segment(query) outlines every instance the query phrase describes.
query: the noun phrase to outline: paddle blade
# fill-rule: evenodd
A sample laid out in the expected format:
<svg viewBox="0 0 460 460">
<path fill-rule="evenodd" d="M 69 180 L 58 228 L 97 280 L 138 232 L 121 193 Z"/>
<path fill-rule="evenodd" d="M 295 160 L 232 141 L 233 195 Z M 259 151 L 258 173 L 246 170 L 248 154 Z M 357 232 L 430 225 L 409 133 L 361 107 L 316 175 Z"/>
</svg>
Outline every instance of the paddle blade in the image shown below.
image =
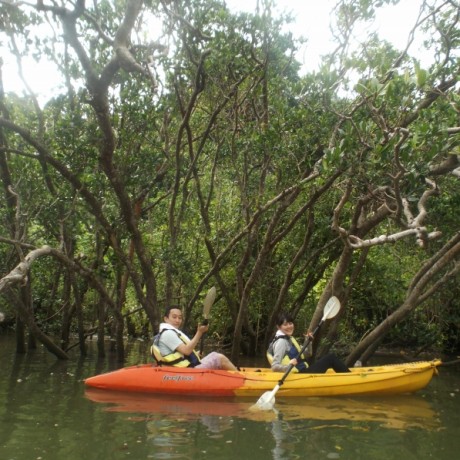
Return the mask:
<svg viewBox="0 0 460 460">
<path fill-rule="evenodd" d="M 341 305 L 339 300 L 336 296 L 332 296 L 325 305 L 322 320 L 323 321 L 334 318 L 338 313 L 340 311 Z"/>
<path fill-rule="evenodd" d="M 250 407 L 250 410 L 265 410 L 265 411 L 273 409 L 275 404 L 275 395 L 278 390 L 281 387 L 278 383 L 272 391 L 266 392 L 262 395 L 254 405 Z"/>
<path fill-rule="evenodd" d="M 204 318 L 207 318 L 209 314 L 211 308 L 215 300 L 216 296 L 216 290 L 215 285 L 208 290 L 208 291 L 206 296 L 204 300 L 203 313 Z"/>
</svg>

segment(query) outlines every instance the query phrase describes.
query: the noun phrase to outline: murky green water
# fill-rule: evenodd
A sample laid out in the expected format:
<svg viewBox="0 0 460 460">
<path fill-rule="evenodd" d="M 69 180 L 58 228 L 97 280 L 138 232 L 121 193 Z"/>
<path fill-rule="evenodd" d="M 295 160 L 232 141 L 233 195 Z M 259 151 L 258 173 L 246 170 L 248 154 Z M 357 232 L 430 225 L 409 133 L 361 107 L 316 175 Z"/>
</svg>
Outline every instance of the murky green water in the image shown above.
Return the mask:
<svg viewBox="0 0 460 460">
<path fill-rule="evenodd" d="M 415 395 L 387 398 L 331 398 L 277 399 L 276 412 L 255 413 L 247 410 L 255 400 L 205 400 L 119 394 L 86 390 L 82 380 L 87 377 L 116 367 L 108 361 L 97 363 L 94 350 L 86 360 L 73 359 L 69 362 L 59 362 L 43 349 L 21 356 L 15 355 L 13 337 L 0 336 L 0 460 L 57 459 L 230 459 L 234 460 L 299 459 L 446 459 L 457 458 L 460 451 L 460 369 L 443 368 L 426 389 Z M 144 344 L 131 344 L 127 364 L 135 364 L 147 359 Z"/>
</svg>

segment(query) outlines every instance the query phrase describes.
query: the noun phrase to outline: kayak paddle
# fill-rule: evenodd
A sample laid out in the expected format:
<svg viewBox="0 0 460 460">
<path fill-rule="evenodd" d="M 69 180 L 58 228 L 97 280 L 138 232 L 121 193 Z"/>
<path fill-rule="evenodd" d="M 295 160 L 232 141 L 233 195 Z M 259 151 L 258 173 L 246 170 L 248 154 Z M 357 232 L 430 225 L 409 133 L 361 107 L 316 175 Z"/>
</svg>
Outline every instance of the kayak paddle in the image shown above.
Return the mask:
<svg viewBox="0 0 460 460">
<path fill-rule="evenodd" d="M 274 408 L 275 400 L 275 396 L 294 366 L 293 364 L 290 364 L 282 377 L 272 391 L 265 392 L 253 406 L 250 409 L 270 410 Z M 340 310 L 341 305 L 337 297 L 332 296 L 325 305 L 323 315 L 321 320 L 313 332 L 313 336 L 315 335 L 323 323 L 328 319 L 334 318 Z M 297 360 L 305 351 L 310 343 L 310 338 L 308 335 L 303 345 L 296 357 Z"/>
<path fill-rule="evenodd" d="M 216 296 L 216 290 L 215 285 L 208 290 L 208 291 L 206 296 L 204 300 L 203 311 L 203 319 L 202 324 L 207 326 L 208 322 L 208 316 L 211 308 L 215 300 Z M 203 334 L 200 344 L 200 355 L 201 357 L 203 351 L 204 345 L 204 340 L 205 334 Z"/>
</svg>

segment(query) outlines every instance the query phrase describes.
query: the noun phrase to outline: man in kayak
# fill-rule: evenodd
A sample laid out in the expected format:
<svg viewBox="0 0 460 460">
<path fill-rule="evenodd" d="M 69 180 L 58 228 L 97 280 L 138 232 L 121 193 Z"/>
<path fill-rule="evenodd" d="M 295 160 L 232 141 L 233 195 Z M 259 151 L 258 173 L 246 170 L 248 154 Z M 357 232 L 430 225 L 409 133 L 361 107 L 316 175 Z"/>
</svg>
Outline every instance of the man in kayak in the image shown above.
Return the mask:
<svg viewBox="0 0 460 460">
<path fill-rule="evenodd" d="M 159 365 L 164 365 L 182 367 L 192 367 L 206 369 L 238 370 L 225 355 L 216 352 L 212 352 L 201 359 L 195 348 L 205 332 L 207 332 L 209 325 L 199 324 L 197 330 L 192 340 L 188 337 L 179 329 L 183 320 L 182 312 L 179 306 L 171 306 L 166 309 L 164 316 L 164 322 L 160 324 L 159 332 L 154 338 L 153 344 L 151 348 L 152 354 Z"/>
<path fill-rule="evenodd" d="M 319 359 L 309 366 L 306 360 L 306 356 L 301 355 L 299 359 L 296 359 L 301 347 L 293 336 L 294 330 L 294 325 L 292 316 L 287 313 L 281 313 L 278 318 L 276 324 L 278 329 L 273 340 L 270 344 L 267 353 L 267 357 L 271 365 L 272 370 L 276 372 L 286 372 L 290 363 L 294 365 L 293 372 L 310 373 L 325 373 L 328 369 L 332 369 L 336 372 L 350 372 L 347 366 L 335 355 L 331 353 Z M 311 331 L 308 335 L 312 340 L 313 338 Z M 311 353 L 311 343 L 308 351 Z"/>
</svg>

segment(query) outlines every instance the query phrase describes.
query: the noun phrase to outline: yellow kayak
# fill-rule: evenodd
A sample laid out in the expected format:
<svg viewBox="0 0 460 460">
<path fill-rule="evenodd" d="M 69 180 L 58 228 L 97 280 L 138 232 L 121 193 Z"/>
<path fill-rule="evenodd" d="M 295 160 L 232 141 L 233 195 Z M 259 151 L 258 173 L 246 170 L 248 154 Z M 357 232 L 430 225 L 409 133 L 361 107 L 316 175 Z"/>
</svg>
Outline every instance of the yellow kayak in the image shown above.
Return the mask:
<svg viewBox="0 0 460 460">
<path fill-rule="evenodd" d="M 85 384 L 89 387 L 117 391 L 183 395 L 256 397 L 275 388 L 284 373 L 274 373 L 271 369 L 247 368 L 240 371 L 229 371 L 171 367 L 166 366 L 139 365 L 124 368 L 85 379 Z M 337 373 L 330 371 L 324 374 L 310 374 L 290 373 L 279 390 L 278 396 L 330 396 L 353 395 L 389 395 L 415 392 L 428 385 L 441 361 L 434 360 L 408 363 L 366 367 L 352 368 L 350 373 Z"/>
</svg>

